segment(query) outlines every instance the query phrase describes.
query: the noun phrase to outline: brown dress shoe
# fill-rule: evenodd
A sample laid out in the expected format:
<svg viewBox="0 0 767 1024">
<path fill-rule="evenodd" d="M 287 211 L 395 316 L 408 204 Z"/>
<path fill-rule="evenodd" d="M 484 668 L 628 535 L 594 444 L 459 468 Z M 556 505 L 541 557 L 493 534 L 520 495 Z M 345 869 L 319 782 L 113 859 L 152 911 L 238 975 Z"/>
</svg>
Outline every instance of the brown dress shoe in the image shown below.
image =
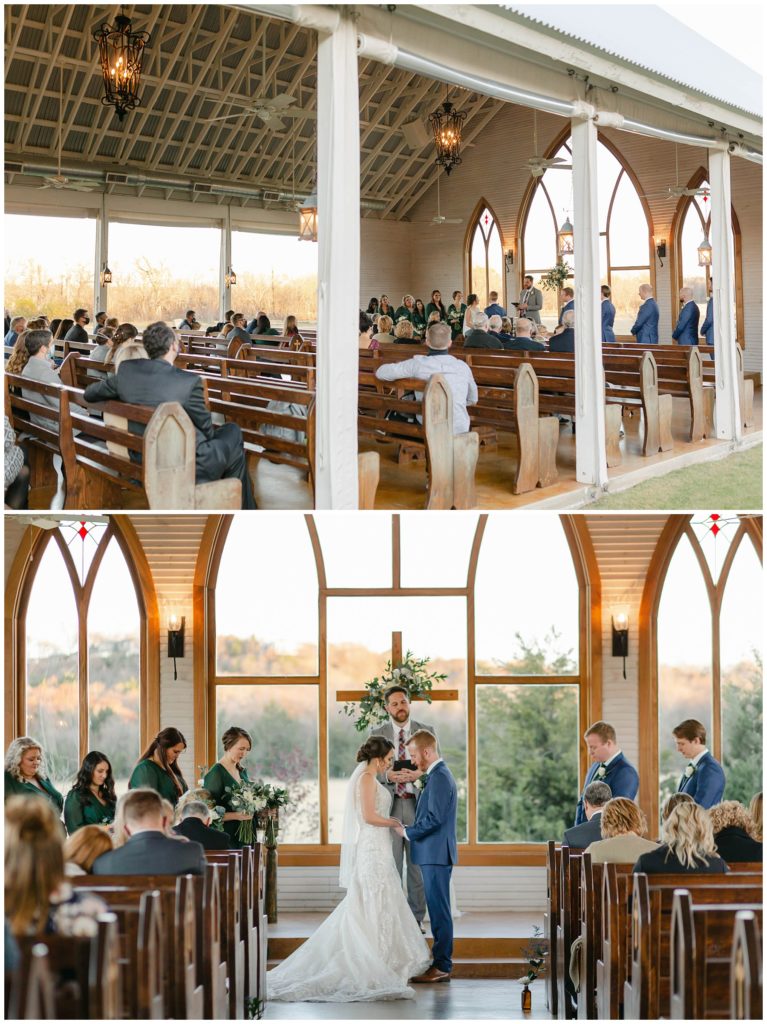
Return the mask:
<svg viewBox="0 0 767 1024">
<path fill-rule="evenodd" d="M 424 972 L 424 973 L 409 980 L 410 984 L 451 982 L 451 977 L 450 973 L 444 972 L 433 966 L 432 966 Z"/>
</svg>

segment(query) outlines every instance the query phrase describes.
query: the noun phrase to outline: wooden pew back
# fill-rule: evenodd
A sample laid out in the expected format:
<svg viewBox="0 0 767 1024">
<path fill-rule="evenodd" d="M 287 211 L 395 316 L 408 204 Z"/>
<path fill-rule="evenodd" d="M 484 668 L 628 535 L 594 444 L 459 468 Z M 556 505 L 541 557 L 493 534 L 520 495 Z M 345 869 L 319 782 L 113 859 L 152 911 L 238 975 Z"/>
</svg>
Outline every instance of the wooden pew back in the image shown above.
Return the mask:
<svg viewBox="0 0 767 1024">
<path fill-rule="evenodd" d="M 755 914 L 750 911 L 740 910 L 736 915 L 733 939 L 733 947 L 730 984 L 730 1018 L 734 1020 L 747 1019 L 761 1019 L 763 1014 L 763 986 L 762 977 L 763 967 L 762 932 Z"/>
</svg>

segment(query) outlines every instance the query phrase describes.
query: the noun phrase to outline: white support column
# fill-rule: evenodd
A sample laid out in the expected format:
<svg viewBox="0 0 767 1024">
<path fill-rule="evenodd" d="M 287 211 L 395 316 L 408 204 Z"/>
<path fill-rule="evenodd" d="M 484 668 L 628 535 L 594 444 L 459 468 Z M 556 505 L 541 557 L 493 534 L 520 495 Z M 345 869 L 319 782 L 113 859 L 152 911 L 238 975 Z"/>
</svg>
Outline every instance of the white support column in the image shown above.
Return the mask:
<svg viewBox="0 0 767 1024">
<path fill-rule="evenodd" d="M 603 487 L 608 481 L 606 458 L 604 408 L 604 376 L 601 339 L 599 235 L 597 189 L 597 130 L 593 119 L 572 119 L 572 138 L 575 307 L 576 439 L 576 479 L 582 483 Z"/>
<path fill-rule="evenodd" d="M 354 509 L 358 507 L 357 451 L 358 333 L 360 258 L 360 187 L 357 34 L 352 18 L 342 16 L 333 32 L 319 34 L 317 104 L 318 169 L 317 173 L 319 262 L 318 289 L 316 476 L 316 508 Z"/>
<path fill-rule="evenodd" d="M 102 284 L 101 273 L 104 266 L 108 261 L 108 237 L 109 231 L 107 207 L 107 197 L 105 193 L 101 195 L 101 204 L 97 223 L 96 238 L 94 289 L 94 306 L 91 319 L 94 325 L 96 312 L 104 310 L 108 312 L 108 286 Z"/>
<path fill-rule="evenodd" d="M 736 318 L 734 252 L 731 224 L 731 196 L 730 155 L 725 148 L 710 151 L 709 162 L 709 181 L 711 188 L 711 228 L 714 328 L 716 379 L 715 423 L 717 438 L 737 441 L 742 435 L 742 418 L 740 413 L 739 388 L 735 350 L 736 338 Z"/>
<path fill-rule="evenodd" d="M 219 275 L 219 294 L 220 300 L 219 319 L 224 322 L 226 310 L 232 309 L 232 289 L 226 283 L 227 268 L 231 265 L 231 209 L 228 203 L 225 209 L 225 215 L 222 226 Z"/>
</svg>

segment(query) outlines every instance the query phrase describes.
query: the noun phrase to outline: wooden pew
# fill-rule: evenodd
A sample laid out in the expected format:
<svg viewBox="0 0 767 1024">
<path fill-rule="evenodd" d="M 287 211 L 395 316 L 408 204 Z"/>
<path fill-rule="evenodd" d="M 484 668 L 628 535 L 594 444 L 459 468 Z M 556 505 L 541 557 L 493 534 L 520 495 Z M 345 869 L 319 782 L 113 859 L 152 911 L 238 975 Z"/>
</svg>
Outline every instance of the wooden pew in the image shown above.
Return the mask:
<svg viewBox="0 0 767 1024">
<path fill-rule="evenodd" d="M 726 875 L 666 874 L 649 875 L 635 874 L 632 898 L 631 929 L 631 960 L 629 976 L 624 986 L 624 1017 L 639 1019 L 657 1019 L 661 1016 L 668 1017 L 670 1009 L 670 946 L 671 916 L 674 891 L 682 886 L 692 891 L 695 903 L 707 904 L 720 903 L 724 897 L 731 903 L 750 904 L 761 900 L 761 876 L 731 873 Z"/>
<path fill-rule="evenodd" d="M 57 1020 L 57 1013 L 54 978 L 50 966 L 50 955 L 48 946 L 41 942 L 36 942 L 27 950 L 22 950 L 21 962 L 14 975 L 5 979 L 9 989 L 7 999 L 7 1018 L 11 1020 Z"/>
<path fill-rule="evenodd" d="M 55 385 L 29 380 L 19 375 L 5 372 L 5 411 L 16 434 L 17 441 L 22 441 L 28 453 L 30 469 L 30 497 L 35 504 L 35 495 L 50 490 L 55 494 L 57 478 L 53 463 L 54 456 L 61 456 L 61 435 L 59 415 L 45 400 L 47 396 L 61 401 L 61 388 Z M 34 415 L 45 420 L 36 424 L 30 419 Z M 22 397 L 22 385 L 28 397 Z"/>
<path fill-rule="evenodd" d="M 562 847 L 561 854 L 559 905 L 559 915 L 556 930 L 556 941 L 558 970 L 558 983 L 557 1006 L 558 1018 L 568 1020 L 576 1017 L 577 1011 L 572 984 L 569 974 L 570 952 L 578 932 L 581 892 L 580 887 L 581 865 L 583 851 Z"/>
<path fill-rule="evenodd" d="M 360 373 L 358 428 L 361 436 L 369 437 L 378 442 L 393 441 L 425 456 L 427 477 L 426 509 L 474 508 L 476 503 L 474 477 L 479 447 L 476 432 L 453 435 L 452 394 L 443 376 L 437 373 L 427 382 L 419 380 L 379 381 L 372 374 Z M 414 418 L 416 422 L 397 421 L 386 418 L 386 414 L 393 411 Z M 402 396 L 407 392 L 418 394 L 420 398 L 407 399 Z"/>
<path fill-rule="evenodd" d="M 618 1019 L 623 1001 L 625 983 L 628 976 L 630 920 L 629 901 L 633 886 L 632 866 L 607 864 L 603 866 L 602 879 L 601 932 L 595 967 L 596 985 L 596 1010 L 598 1019 Z"/>
<path fill-rule="evenodd" d="M 246 964 L 245 957 L 245 939 L 242 919 L 242 850 L 234 851 L 206 851 L 206 860 L 220 867 L 222 871 L 220 876 L 221 888 L 221 945 L 228 970 L 228 1016 L 232 1019 L 244 1019 L 245 1015 Z"/>
<path fill-rule="evenodd" d="M 709 906 L 695 905 L 690 890 L 677 888 L 673 897 L 671 931 L 670 976 L 670 1018 L 684 1020 L 720 1019 L 726 1017 L 730 1007 L 730 976 L 735 922 L 738 911 L 743 909 L 754 915 L 761 926 L 762 910 L 760 905 L 745 907 L 741 904 L 719 903 Z"/>
<path fill-rule="evenodd" d="M 605 864 L 592 864 L 590 853 L 584 851 L 581 864 L 580 901 L 580 909 L 578 933 L 582 939 L 581 956 L 580 985 L 577 1002 L 577 1015 L 579 1019 L 598 1019 L 600 1015 L 597 1003 L 597 965 L 602 955 L 604 883 Z M 616 877 L 631 875 L 632 865 L 612 865 Z"/>
<path fill-rule="evenodd" d="M 544 913 L 544 939 L 548 943 L 549 959 L 548 968 L 545 977 L 546 1005 L 552 1017 L 558 1017 L 558 976 L 561 969 L 557 956 L 556 929 L 559 913 L 559 895 L 560 885 L 559 876 L 561 868 L 561 848 L 551 839 L 547 845 L 547 892 L 546 909 Z"/>
<path fill-rule="evenodd" d="M 739 910 L 736 916 L 734 931 L 730 981 L 730 1019 L 762 1019 L 763 1011 L 763 986 L 762 982 L 763 956 L 760 927 L 755 914 L 751 911 Z"/>
</svg>

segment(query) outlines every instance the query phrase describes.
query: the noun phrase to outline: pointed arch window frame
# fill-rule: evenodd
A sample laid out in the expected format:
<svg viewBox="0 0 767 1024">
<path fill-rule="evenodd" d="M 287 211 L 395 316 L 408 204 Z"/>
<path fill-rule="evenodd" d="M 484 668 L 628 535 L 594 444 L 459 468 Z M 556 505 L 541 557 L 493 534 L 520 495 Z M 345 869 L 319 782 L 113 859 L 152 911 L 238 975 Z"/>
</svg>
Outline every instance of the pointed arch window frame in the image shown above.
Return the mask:
<svg viewBox="0 0 767 1024">
<path fill-rule="evenodd" d="M 108 545 L 114 539 L 122 553 L 134 588 L 139 618 L 139 741 L 142 749 L 159 729 L 160 713 L 159 687 L 150 687 L 149 679 L 159 680 L 159 616 L 157 600 L 148 565 L 136 533 L 126 516 L 111 516 L 84 579 L 81 584 L 68 544 L 58 528 L 46 530 L 31 526 L 24 533 L 6 584 L 5 607 L 6 647 L 5 737 L 7 746 L 13 738 L 26 734 L 27 613 L 38 570 L 47 547 L 52 543 L 58 547 L 73 591 L 78 627 L 78 764 L 88 751 L 88 660 L 88 613 L 93 590 Z M 74 522 L 77 516 L 63 517 Z"/>
<path fill-rule="evenodd" d="M 481 232 L 484 241 L 486 277 L 488 283 L 486 299 L 483 305 L 480 296 L 480 304 L 482 309 L 489 304 L 490 278 L 489 249 L 489 243 L 493 230 L 497 231 L 501 250 L 501 271 L 502 293 L 499 297 L 504 308 L 508 309 L 508 295 L 507 274 L 505 266 L 505 259 L 506 247 L 500 221 L 493 207 L 483 196 L 476 205 L 469 221 L 464 243 L 465 263 L 465 279 L 467 284 L 464 296 L 471 294 L 474 290 L 474 285 L 472 281 L 472 250 L 477 229 Z M 486 235 L 481 223 L 482 216 L 485 211 L 489 211 L 494 223 Z"/>
<path fill-rule="evenodd" d="M 712 721 L 708 745 L 715 757 L 721 761 L 722 749 L 722 691 L 719 646 L 721 612 L 731 568 L 741 544 L 751 542 L 759 561 L 763 565 L 763 528 L 761 516 L 743 516 L 730 544 L 715 584 L 704 553 L 691 524 L 689 514 L 670 516 L 662 532 L 649 566 L 640 608 L 638 725 L 640 746 L 639 763 L 640 784 L 639 801 L 650 823 L 659 821 L 659 747 L 658 724 L 659 694 L 658 645 L 658 616 L 667 574 L 681 539 L 685 536 L 690 543 L 699 565 L 711 612 Z"/>
</svg>

